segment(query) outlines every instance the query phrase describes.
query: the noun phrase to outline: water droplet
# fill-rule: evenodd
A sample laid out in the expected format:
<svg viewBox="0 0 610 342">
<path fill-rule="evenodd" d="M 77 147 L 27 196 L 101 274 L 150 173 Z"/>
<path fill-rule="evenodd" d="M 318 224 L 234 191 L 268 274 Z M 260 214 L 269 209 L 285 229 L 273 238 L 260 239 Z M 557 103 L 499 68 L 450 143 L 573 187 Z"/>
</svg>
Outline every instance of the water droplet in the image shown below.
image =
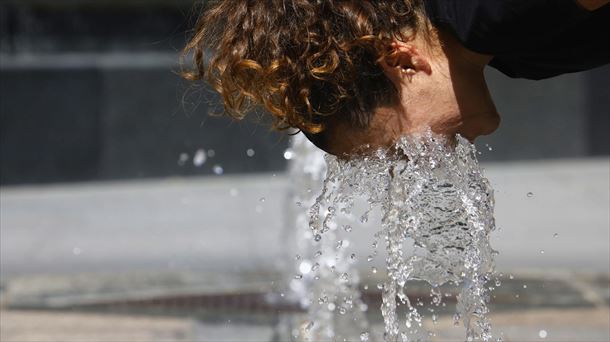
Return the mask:
<svg viewBox="0 0 610 342">
<path fill-rule="evenodd" d="M 523 287 L 525 290 L 527 287 L 527 285 L 524 284 Z"/>
<path fill-rule="evenodd" d="M 288 149 L 284 152 L 283 156 L 286 160 L 290 160 L 294 157 L 294 153 L 292 149 Z"/>
<path fill-rule="evenodd" d="M 310 321 L 305 324 L 304 329 L 305 331 L 309 331 L 314 325 L 314 322 L 312 321 Z"/>
<path fill-rule="evenodd" d="M 303 275 L 302 274 L 298 274 L 293 278 L 298 279 L 302 279 L 303 277 Z"/>
<path fill-rule="evenodd" d="M 317 258 L 321 256 L 322 254 L 322 252 L 321 251 L 317 251 L 314 255 L 314 258 Z"/>
<path fill-rule="evenodd" d="M 338 240 L 335 247 L 336 249 L 340 249 L 343 245 L 343 240 Z"/>
<path fill-rule="evenodd" d="M 299 266 L 299 271 L 303 274 L 307 274 L 312 271 L 312 266 L 310 262 L 306 260 L 303 260 Z"/>
<path fill-rule="evenodd" d="M 213 173 L 217 175 L 222 175 L 224 172 L 224 170 L 222 166 L 218 165 L 214 165 L 213 168 Z"/>
<path fill-rule="evenodd" d="M 368 285 L 364 285 L 363 288 L 364 290 L 368 290 L 369 288 L 369 286 Z"/>
<path fill-rule="evenodd" d="M 544 254 L 546 252 L 544 250 L 540 250 L 540 254 Z"/>
<path fill-rule="evenodd" d="M 353 253 L 350 255 L 350 259 L 352 260 L 356 260 L 356 255 L 357 254 Z"/>
<path fill-rule="evenodd" d="M 514 275 L 510 274 L 509 277 L 509 279 L 514 279 Z"/>
<path fill-rule="evenodd" d="M 344 307 L 340 307 L 339 309 L 339 313 L 342 315 L 345 315 L 347 311 Z"/>
<path fill-rule="evenodd" d="M 490 151 L 494 150 L 493 149 L 489 144 L 485 144 L 485 145 L 488 149 Z"/>
<path fill-rule="evenodd" d="M 556 238 L 560 235 L 558 233 L 554 233 L 553 236 L 555 238 Z"/>
<path fill-rule="evenodd" d="M 375 273 L 373 274 L 377 273 L 377 268 L 376 267 L 372 267 L 371 269 L 372 273 Z"/>
<path fill-rule="evenodd" d="M 352 226 L 350 225 L 344 225 L 343 228 L 346 232 L 351 232 L 352 230 Z"/>
<path fill-rule="evenodd" d="M 261 197 L 259 200 L 259 202 L 264 203 L 266 201 L 265 197 Z"/>
<path fill-rule="evenodd" d="M 205 151 L 202 149 L 198 149 L 195 154 L 193 158 L 193 165 L 197 167 L 200 167 L 206 162 L 207 158 Z"/>
<path fill-rule="evenodd" d="M 322 238 L 323 237 L 319 234 L 317 234 L 314 236 L 314 240 L 317 242 L 319 242 Z"/>
<path fill-rule="evenodd" d="M 369 339 L 369 333 L 367 332 L 362 332 L 360 335 L 360 340 L 363 341 L 368 341 Z"/>
<path fill-rule="evenodd" d="M 319 263 L 315 263 L 311 268 L 312 271 L 317 271 L 319 269 L 320 265 Z"/>
<path fill-rule="evenodd" d="M 253 157 L 255 155 L 255 151 L 252 149 L 250 148 L 246 150 L 246 155 L 249 157 Z"/>
<path fill-rule="evenodd" d="M 329 311 L 334 311 L 336 307 L 334 303 L 329 303 L 327 307 Z"/>
<path fill-rule="evenodd" d="M 368 255 L 370 256 L 367 256 L 367 261 L 371 262 L 374 258 L 372 255 Z"/>
<path fill-rule="evenodd" d="M 530 198 L 534 196 L 533 192 L 529 192 L 525 195 L 529 198 Z"/>
<path fill-rule="evenodd" d="M 303 206 L 302 205 L 302 203 L 298 201 L 297 200 L 296 205 L 299 207 Z"/>
<path fill-rule="evenodd" d="M 186 153 L 181 153 L 179 156 L 178 161 L 179 162 L 177 162 L 179 166 L 183 166 L 189 159 L 189 155 Z"/>
<path fill-rule="evenodd" d="M 340 275 L 340 279 L 343 281 L 348 281 L 349 279 L 349 275 L 347 273 L 343 273 Z"/>
<path fill-rule="evenodd" d="M 542 339 L 545 339 L 548 335 L 547 331 L 545 330 L 540 330 L 538 335 L 540 335 L 538 336 Z"/>
<path fill-rule="evenodd" d="M 456 313 L 456 314 L 453 315 L 453 323 L 455 327 L 456 325 L 456 327 L 460 325 L 460 315 Z"/>
<path fill-rule="evenodd" d="M 301 258 L 302 257 L 298 254 L 295 255 L 295 260 L 300 260 Z"/>
<path fill-rule="evenodd" d="M 500 280 L 496 280 L 495 284 L 497 288 L 498 287 L 501 286 L 501 281 Z"/>
</svg>

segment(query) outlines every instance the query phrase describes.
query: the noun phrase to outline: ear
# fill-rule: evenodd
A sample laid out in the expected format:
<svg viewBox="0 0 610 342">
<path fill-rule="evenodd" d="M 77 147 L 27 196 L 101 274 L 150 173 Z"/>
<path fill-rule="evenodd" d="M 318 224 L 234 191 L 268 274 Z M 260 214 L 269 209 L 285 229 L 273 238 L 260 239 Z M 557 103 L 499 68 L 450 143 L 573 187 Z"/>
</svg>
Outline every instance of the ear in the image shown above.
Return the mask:
<svg viewBox="0 0 610 342">
<path fill-rule="evenodd" d="M 411 82 L 413 77 L 418 73 L 423 73 L 429 75 L 432 73 L 431 66 L 427 58 L 418 52 L 417 48 L 411 44 L 406 43 L 394 40 L 391 46 L 392 52 L 387 56 L 379 61 L 382 68 L 387 77 L 397 85 L 407 82 Z"/>
</svg>

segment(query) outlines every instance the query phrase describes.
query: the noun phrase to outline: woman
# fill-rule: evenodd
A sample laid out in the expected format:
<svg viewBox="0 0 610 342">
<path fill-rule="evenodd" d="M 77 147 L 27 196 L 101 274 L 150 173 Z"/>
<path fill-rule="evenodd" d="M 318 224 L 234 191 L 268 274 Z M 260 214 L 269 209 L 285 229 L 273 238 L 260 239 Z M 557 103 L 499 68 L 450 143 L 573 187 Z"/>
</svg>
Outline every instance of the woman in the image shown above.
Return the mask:
<svg viewBox="0 0 610 342">
<path fill-rule="evenodd" d="M 183 74 L 190 80 L 206 79 L 222 96 L 226 113 L 235 118 L 242 118 L 251 108 L 262 107 L 272 114 L 275 129 L 297 128 L 304 132 L 317 146 L 334 155 L 349 155 L 364 149 L 392 145 L 398 136 L 419 132 L 428 128 L 437 133 L 451 135 L 458 133 L 473 141 L 478 136 L 491 133 L 498 127 L 500 120 L 483 75 L 484 66 L 489 65 L 512 77 L 539 79 L 592 68 L 610 62 L 610 7 L 607 0 L 343 0 L 226 0 L 208 2 L 199 21 L 194 36 L 185 49 L 185 54 L 194 57 L 194 69 Z"/>
</svg>

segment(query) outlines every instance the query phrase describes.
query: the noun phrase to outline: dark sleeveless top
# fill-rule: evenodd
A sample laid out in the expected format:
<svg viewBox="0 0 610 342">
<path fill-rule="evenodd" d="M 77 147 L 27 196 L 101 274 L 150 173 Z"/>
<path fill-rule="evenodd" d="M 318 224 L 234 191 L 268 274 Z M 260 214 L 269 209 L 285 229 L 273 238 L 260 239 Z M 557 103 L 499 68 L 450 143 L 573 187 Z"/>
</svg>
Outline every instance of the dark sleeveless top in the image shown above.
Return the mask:
<svg viewBox="0 0 610 342">
<path fill-rule="evenodd" d="M 582 71 L 606 64 L 610 62 L 610 3 L 594 11 L 588 11 L 582 8 L 573 0 L 424 0 L 427 14 L 433 24 L 451 30 L 465 47 L 473 51 L 494 56 L 489 65 L 511 77 L 533 79 L 542 79 L 566 73 Z"/>
</svg>

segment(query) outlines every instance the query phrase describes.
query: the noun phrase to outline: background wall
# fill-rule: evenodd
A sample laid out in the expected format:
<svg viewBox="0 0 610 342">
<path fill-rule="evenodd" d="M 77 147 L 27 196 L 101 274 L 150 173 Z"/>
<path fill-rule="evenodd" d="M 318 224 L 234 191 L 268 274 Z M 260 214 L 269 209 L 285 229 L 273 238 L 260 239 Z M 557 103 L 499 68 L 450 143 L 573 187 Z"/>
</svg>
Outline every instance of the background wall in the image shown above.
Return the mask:
<svg viewBox="0 0 610 342">
<path fill-rule="evenodd" d="M 207 89 L 192 89 L 177 76 L 179 52 L 197 12 L 189 1 L 28 1 L 4 1 L 0 6 L 0 184 L 12 184 L 154 177 L 177 175 L 212 174 L 215 165 L 221 165 L 225 173 L 272 172 L 286 168 L 282 152 L 287 146 L 287 138 L 253 122 L 232 122 L 228 119 L 209 116 L 207 112 L 220 110 L 216 96 Z M 480 144 L 493 146 L 493 152 L 484 154 L 482 159 L 500 161 L 548 158 L 570 158 L 609 154 L 610 98 L 610 66 L 538 82 L 509 79 L 494 70 L 486 71 L 490 87 L 503 118 L 502 126 L 493 136 L 481 139 Z M 200 148 L 215 155 L 199 168 L 189 161 Z M 247 149 L 255 150 L 255 156 L 246 157 Z"/>
</svg>

